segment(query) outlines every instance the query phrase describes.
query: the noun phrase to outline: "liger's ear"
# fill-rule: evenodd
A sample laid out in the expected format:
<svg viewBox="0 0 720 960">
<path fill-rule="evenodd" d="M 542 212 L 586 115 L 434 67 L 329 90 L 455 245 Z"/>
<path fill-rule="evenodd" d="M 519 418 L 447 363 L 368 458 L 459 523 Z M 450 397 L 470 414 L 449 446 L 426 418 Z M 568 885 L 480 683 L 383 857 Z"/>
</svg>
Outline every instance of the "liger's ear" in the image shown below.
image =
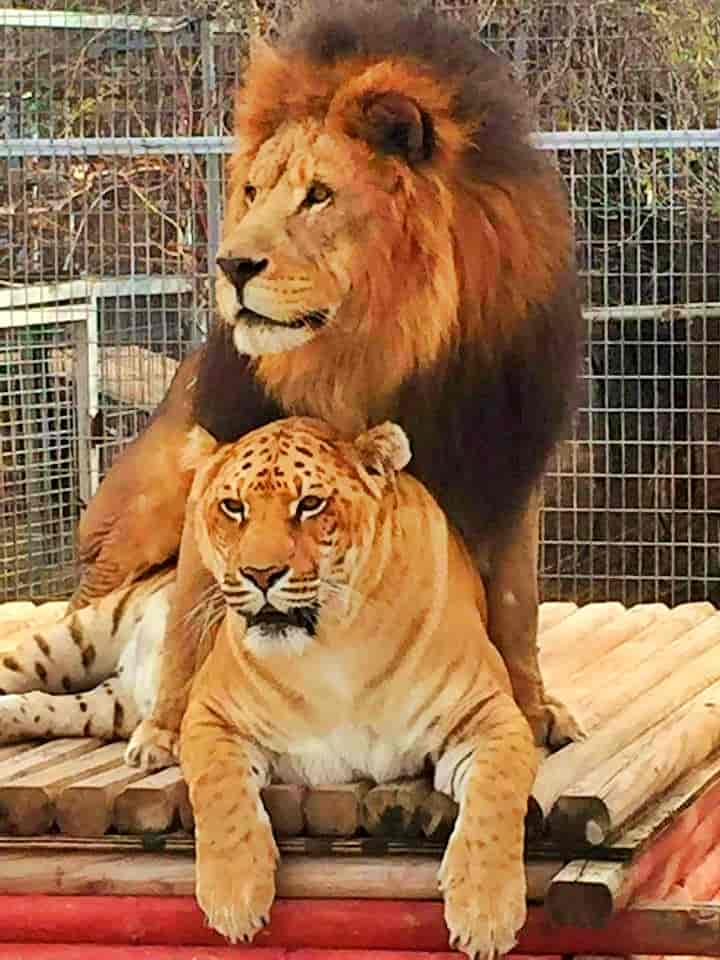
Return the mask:
<svg viewBox="0 0 720 960">
<path fill-rule="evenodd" d="M 411 458 L 411 450 L 408 438 L 403 429 L 398 425 L 391 422 L 386 422 L 371 429 L 357 437 L 355 441 L 355 446 L 359 454 L 363 466 L 368 473 L 383 476 L 405 469 Z"/>
</svg>

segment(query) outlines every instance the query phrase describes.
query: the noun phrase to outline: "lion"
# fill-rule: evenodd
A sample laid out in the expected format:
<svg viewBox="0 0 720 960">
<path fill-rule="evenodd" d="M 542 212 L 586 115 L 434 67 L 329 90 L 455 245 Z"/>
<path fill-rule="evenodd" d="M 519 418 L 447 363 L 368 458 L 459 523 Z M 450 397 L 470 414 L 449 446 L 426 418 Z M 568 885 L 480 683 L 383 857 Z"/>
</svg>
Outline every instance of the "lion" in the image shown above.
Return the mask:
<svg viewBox="0 0 720 960">
<path fill-rule="evenodd" d="M 508 953 L 525 918 L 524 819 L 538 761 L 530 728 L 514 700 L 506 667 L 486 633 L 484 588 L 466 549 L 427 490 L 403 469 L 411 456 L 407 437 L 397 424 L 378 425 L 349 442 L 322 422 L 296 418 L 261 428 L 218 452 L 197 472 L 188 517 L 202 561 L 223 593 L 224 611 L 212 649 L 195 679 L 181 730 L 179 750 L 196 824 L 196 897 L 211 926 L 233 941 L 251 938 L 266 922 L 274 897 L 274 876 L 278 853 L 260 791 L 270 780 L 311 786 L 365 779 L 379 783 L 421 774 L 429 757 L 436 787 L 459 802 L 459 814 L 438 873 L 452 945 L 474 958 Z"/>
<path fill-rule="evenodd" d="M 342 4 L 318 2 L 273 45 L 256 41 L 235 106 L 236 149 L 228 164 L 229 193 L 217 263 L 216 294 L 218 320 L 204 345 L 185 360 L 151 424 L 114 464 L 79 523 L 82 575 L 73 603 L 76 608 L 179 554 L 178 588 L 169 623 L 156 707 L 134 736 L 127 759 L 146 766 L 148 751 L 170 760 L 194 670 L 197 633 L 185 617 L 209 582 L 190 529 L 184 526 L 185 502 L 194 476 L 183 460 L 188 434 L 198 424 L 220 441 L 231 442 L 261 425 L 292 414 L 324 418 L 348 438 L 387 419 L 400 423 L 415 445 L 411 468 L 459 530 L 486 584 L 490 636 L 504 658 L 516 698 L 539 742 L 557 746 L 581 734 L 573 716 L 545 693 L 536 653 L 539 486 L 547 458 L 568 427 L 577 396 L 582 330 L 567 199 L 557 170 L 530 142 L 526 102 L 503 60 L 461 28 L 418 4 L 352 0 Z"/>
</svg>

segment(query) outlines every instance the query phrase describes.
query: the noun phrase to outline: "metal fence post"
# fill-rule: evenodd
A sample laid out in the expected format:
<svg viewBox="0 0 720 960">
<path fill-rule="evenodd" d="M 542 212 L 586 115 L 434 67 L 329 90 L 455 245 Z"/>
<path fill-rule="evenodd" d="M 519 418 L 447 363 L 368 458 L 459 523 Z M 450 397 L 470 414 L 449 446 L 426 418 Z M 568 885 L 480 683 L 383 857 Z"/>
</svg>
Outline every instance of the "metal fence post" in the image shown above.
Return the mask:
<svg viewBox="0 0 720 960">
<path fill-rule="evenodd" d="M 220 168 L 220 158 L 217 152 L 209 152 L 206 160 L 207 253 L 208 289 L 210 304 L 214 298 L 214 286 L 215 264 L 220 237 L 221 199 Z M 203 132 L 205 136 L 217 136 L 219 131 L 214 39 L 210 19 L 206 17 L 200 22 L 200 49 L 202 72 L 203 111 L 204 115 Z"/>
</svg>

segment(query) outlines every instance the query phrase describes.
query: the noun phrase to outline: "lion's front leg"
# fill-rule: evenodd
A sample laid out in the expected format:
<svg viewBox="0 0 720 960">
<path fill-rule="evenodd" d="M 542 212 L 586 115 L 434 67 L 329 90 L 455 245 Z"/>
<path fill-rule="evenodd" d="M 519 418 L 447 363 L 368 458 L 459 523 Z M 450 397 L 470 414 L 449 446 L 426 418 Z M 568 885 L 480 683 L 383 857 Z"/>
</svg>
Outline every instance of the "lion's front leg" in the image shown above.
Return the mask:
<svg viewBox="0 0 720 960">
<path fill-rule="evenodd" d="M 485 576 L 488 607 L 488 632 L 491 640 L 501 653 L 509 674 L 515 698 L 531 727 L 536 743 L 556 749 L 583 736 L 580 725 L 564 705 L 546 694 L 539 664 L 537 638 L 538 610 L 538 549 L 540 494 L 534 492 L 513 530 L 502 546 L 492 553 L 489 573 Z"/>
<path fill-rule="evenodd" d="M 189 505 L 179 553 L 176 587 L 160 654 L 158 687 L 152 711 L 133 732 L 126 753 L 126 763 L 154 771 L 177 762 L 177 741 L 193 678 L 212 645 L 212 636 L 205 636 L 206 622 L 209 615 L 208 607 L 213 601 L 209 593 L 214 582 L 212 575 L 204 568 L 193 534 L 191 516 L 193 506 Z"/>
<path fill-rule="evenodd" d="M 79 524 L 78 543 L 82 567 L 80 582 L 70 601 L 70 610 L 78 609 L 137 579 L 149 569 L 167 561 L 176 553 L 180 541 L 186 501 L 194 473 L 183 464 L 188 431 L 192 428 L 191 404 L 194 381 L 200 361 L 200 351 L 196 351 L 181 364 L 164 399 L 147 428 L 126 448 L 113 464 L 86 509 Z"/>
<path fill-rule="evenodd" d="M 445 719 L 450 732 L 443 754 L 438 758 L 435 776 L 435 788 L 453 797 L 459 804 L 459 814 L 439 871 L 439 880 L 445 903 L 445 916 L 452 946 L 465 952 L 470 957 L 490 958 L 510 952 L 526 917 L 526 884 L 524 862 L 524 819 L 537 768 L 537 756 L 528 724 L 509 694 L 498 692 L 483 701 L 467 701 Z"/>
<path fill-rule="evenodd" d="M 194 701 L 190 706 L 183 724 L 180 748 L 182 771 L 188 785 L 196 832 L 196 899 L 212 927 L 233 942 L 240 940 L 249 941 L 267 922 L 275 894 L 275 876 L 278 854 L 269 819 L 262 803 L 260 791 L 267 781 L 268 764 L 262 752 L 250 741 L 224 722 L 217 709 L 208 709 L 202 702 Z"/>
</svg>

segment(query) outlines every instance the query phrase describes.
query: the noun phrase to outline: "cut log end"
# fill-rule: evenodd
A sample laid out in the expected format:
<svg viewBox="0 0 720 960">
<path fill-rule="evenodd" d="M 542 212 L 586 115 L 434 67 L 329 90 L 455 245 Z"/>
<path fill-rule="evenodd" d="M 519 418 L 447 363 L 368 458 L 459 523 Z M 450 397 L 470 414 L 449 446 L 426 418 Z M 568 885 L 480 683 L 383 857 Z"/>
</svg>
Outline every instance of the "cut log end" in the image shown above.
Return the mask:
<svg viewBox="0 0 720 960">
<path fill-rule="evenodd" d="M 595 845 L 603 844 L 611 829 L 611 817 L 606 805 L 600 798 L 593 796 L 573 796 L 561 796 L 553 806 L 548 819 L 548 826 L 554 840 L 560 843 L 575 844 L 589 843 Z"/>
</svg>

